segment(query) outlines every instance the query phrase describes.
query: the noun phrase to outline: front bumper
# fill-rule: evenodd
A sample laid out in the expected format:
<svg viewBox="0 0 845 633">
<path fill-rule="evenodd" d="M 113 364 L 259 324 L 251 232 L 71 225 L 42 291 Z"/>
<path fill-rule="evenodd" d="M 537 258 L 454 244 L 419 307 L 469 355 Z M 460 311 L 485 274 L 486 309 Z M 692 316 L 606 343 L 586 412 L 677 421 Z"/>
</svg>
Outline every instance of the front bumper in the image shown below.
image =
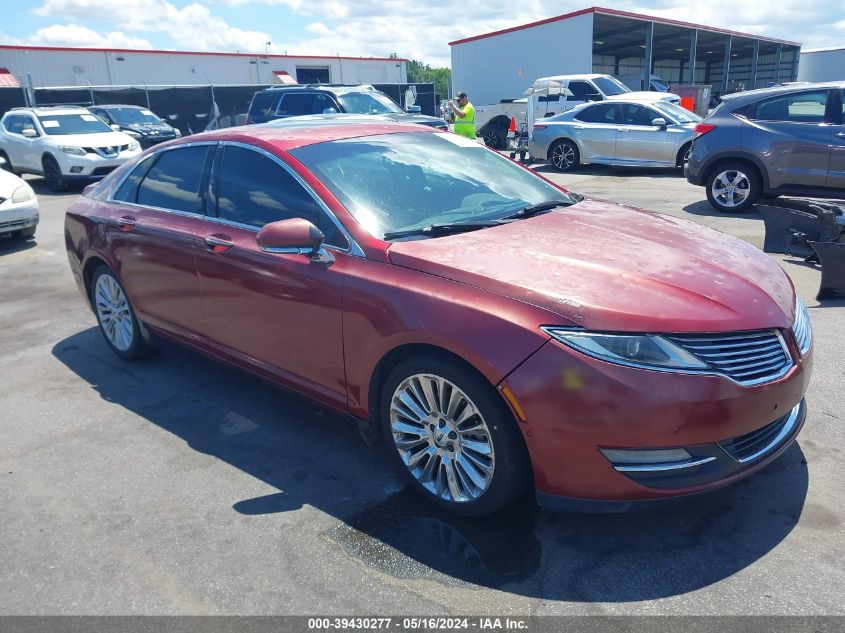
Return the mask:
<svg viewBox="0 0 845 633">
<path fill-rule="evenodd" d="M 594 506 L 595 502 L 626 505 L 630 502 L 665 499 L 703 492 L 727 485 L 749 475 L 776 459 L 795 439 L 807 412 L 802 400 L 811 372 L 811 355 L 797 361 L 783 378 L 748 388 L 721 376 L 666 373 L 623 367 L 574 353 L 552 340 L 514 371 L 501 385 L 515 395 L 526 421 L 520 425 L 531 459 L 538 500 L 572 502 Z M 697 466 L 654 472 L 619 471 L 599 449 L 642 449 L 685 448 Z M 784 418 L 794 411 L 796 415 L 778 441 L 750 460 L 738 461 L 725 448 L 732 440 L 743 439 Z"/>
<path fill-rule="evenodd" d="M 127 161 L 141 154 L 142 150 L 140 149 L 123 151 L 113 158 L 105 158 L 97 154 L 89 153 L 83 156 L 57 151 L 53 154 L 58 161 L 63 177 L 90 179 L 103 177 Z"/>
<path fill-rule="evenodd" d="M 37 200 L 32 200 L 21 203 L 12 203 L 8 200 L 0 205 L 0 234 L 6 234 L 33 227 L 37 225 L 39 221 L 39 209 Z"/>
</svg>

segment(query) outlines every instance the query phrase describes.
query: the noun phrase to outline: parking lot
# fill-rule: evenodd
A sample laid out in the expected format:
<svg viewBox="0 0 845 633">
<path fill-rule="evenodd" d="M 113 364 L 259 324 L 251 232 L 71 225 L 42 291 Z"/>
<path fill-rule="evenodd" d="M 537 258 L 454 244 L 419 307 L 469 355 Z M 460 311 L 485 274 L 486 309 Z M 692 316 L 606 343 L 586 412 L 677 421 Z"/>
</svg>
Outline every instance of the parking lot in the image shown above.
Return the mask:
<svg viewBox="0 0 845 633">
<path fill-rule="evenodd" d="M 522 501 L 490 520 L 459 519 L 440 513 L 408 491 L 385 457 L 386 446 L 365 447 L 352 423 L 259 380 L 169 344 L 148 361 L 123 363 L 104 344 L 68 270 L 62 230 L 64 210 L 80 190 L 52 195 L 40 178 L 28 177 L 41 203 L 41 222 L 34 242 L 0 241 L 0 409 L 4 433 L 0 451 L 0 611 L 4 614 L 577 614 L 845 614 L 845 511 L 842 500 L 845 393 L 843 388 L 845 301 L 815 301 L 820 272 L 791 257 L 775 255 L 809 308 L 815 333 L 814 375 L 807 395 L 810 415 L 796 445 L 766 470 L 729 488 L 662 509 L 630 514 L 550 514 Z M 762 246 L 763 226 L 759 214 L 719 215 L 677 171 L 585 167 L 564 176 L 541 164 L 536 170 L 577 192 L 651 209 L 704 224 Z"/>
</svg>

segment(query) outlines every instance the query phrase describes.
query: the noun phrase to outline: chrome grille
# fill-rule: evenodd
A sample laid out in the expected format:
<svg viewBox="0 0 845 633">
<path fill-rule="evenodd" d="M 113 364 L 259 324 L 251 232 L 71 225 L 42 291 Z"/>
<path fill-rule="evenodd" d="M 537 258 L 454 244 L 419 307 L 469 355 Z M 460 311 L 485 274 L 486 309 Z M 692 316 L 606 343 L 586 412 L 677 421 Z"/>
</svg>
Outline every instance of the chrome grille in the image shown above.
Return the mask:
<svg viewBox="0 0 845 633">
<path fill-rule="evenodd" d="M 790 412 L 770 423 L 756 430 L 735 438 L 719 442 L 720 447 L 738 462 L 745 463 L 755 460 L 779 446 L 794 428 L 798 420 L 801 406 L 800 402 Z"/>
<path fill-rule="evenodd" d="M 727 376 L 744 385 L 757 384 L 770 381 L 782 377 L 793 364 L 778 332 L 771 330 L 758 331 L 703 334 L 673 334 L 666 337 L 706 363 L 717 372 Z"/>
</svg>

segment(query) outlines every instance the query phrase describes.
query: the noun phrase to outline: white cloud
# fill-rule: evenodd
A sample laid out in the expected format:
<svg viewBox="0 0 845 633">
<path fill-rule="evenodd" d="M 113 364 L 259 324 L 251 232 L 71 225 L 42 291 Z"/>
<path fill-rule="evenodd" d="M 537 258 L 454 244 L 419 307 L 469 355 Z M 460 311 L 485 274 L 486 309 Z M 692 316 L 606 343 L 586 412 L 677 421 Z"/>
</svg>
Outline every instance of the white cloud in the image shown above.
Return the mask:
<svg viewBox="0 0 845 633">
<path fill-rule="evenodd" d="M 151 43 L 143 38 L 132 37 L 118 31 L 101 34 L 86 27 L 75 24 L 64 25 L 56 24 L 40 29 L 26 40 L 28 44 L 47 46 L 62 46 L 108 48 L 125 48 L 138 49 L 153 48 Z"/>
</svg>

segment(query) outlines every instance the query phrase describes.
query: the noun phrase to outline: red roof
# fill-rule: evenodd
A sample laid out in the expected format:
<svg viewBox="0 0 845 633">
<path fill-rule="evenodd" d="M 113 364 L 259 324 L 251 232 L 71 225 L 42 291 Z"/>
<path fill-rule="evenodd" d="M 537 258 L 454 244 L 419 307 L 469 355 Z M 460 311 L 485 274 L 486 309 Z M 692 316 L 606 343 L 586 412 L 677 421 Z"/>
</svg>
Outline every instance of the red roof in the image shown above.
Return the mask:
<svg viewBox="0 0 845 633">
<path fill-rule="evenodd" d="M 335 59 L 365 61 L 384 61 L 407 62 L 407 58 L 360 57 L 338 56 L 290 55 L 255 53 L 242 53 L 199 51 L 192 51 L 149 49 L 96 48 L 86 47 L 60 47 L 38 46 L 4 45 L 0 45 L 0 50 L 54 51 L 67 52 L 76 51 L 114 53 L 122 53 L 182 55 L 226 56 L 243 57 L 253 59 L 257 56 L 264 58 L 279 59 L 309 59 L 330 60 Z"/>
<path fill-rule="evenodd" d="M 6 68 L 0 68 L 0 87 L 21 87 L 15 76 Z"/>
<path fill-rule="evenodd" d="M 593 13 L 623 17 L 634 19 L 678 26 L 711 32 L 791 45 L 800 46 L 800 43 L 722 29 L 665 18 L 646 15 L 594 6 L 592 7 L 530 23 L 449 42 L 449 46 L 456 45 L 509 33 L 569 19 L 582 15 Z"/>
</svg>

